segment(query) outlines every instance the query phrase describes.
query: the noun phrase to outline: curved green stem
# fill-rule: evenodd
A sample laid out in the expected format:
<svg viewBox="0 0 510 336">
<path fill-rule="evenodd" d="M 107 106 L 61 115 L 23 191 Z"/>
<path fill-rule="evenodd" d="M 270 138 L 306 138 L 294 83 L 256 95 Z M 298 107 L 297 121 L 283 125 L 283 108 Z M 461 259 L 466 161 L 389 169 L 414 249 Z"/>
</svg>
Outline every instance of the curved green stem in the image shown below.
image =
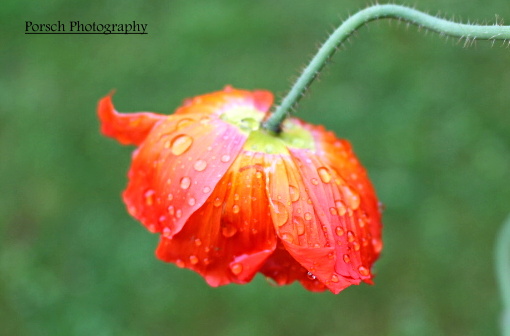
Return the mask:
<svg viewBox="0 0 510 336">
<path fill-rule="evenodd" d="M 496 268 L 497 276 L 503 301 L 502 328 L 502 336 L 510 336 L 510 216 L 509 216 L 500 231 L 498 235 L 496 246 Z"/>
<path fill-rule="evenodd" d="M 277 133 L 281 132 L 281 124 L 289 112 L 293 110 L 306 91 L 339 46 L 354 32 L 368 22 L 385 18 L 392 18 L 411 23 L 441 34 L 455 37 L 464 38 L 468 41 L 477 39 L 490 40 L 503 40 L 510 39 L 510 26 L 503 26 L 495 25 L 485 26 L 457 23 L 435 17 L 407 7 L 388 4 L 386 5 L 375 5 L 360 11 L 349 18 L 338 28 L 332 34 L 321 47 L 290 90 L 273 113 L 263 125 L 264 129 Z"/>
</svg>

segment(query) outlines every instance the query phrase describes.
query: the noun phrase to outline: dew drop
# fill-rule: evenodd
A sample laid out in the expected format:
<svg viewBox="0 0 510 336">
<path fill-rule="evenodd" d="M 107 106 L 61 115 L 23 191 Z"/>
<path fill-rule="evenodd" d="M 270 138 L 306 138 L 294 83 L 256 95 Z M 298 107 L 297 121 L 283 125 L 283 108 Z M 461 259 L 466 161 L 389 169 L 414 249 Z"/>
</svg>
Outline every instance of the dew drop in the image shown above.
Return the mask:
<svg viewBox="0 0 510 336">
<path fill-rule="evenodd" d="M 197 264 L 199 260 L 198 259 L 195 255 L 191 255 L 189 258 L 191 264 L 195 265 Z"/>
<path fill-rule="evenodd" d="M 211 190 L 211 188 L 207 186 L 205 187 L 204 187 L 202 191 L 204 192 L 202 193 L 209 193 Z"/>
<path fill-rule="evenodd" d="M 206 257 L 206 258 L 203 259 L 203 261 L 204 265 L 208 265 L 212 262 L 211 261 L 210 259 Z"/>
<path fill-rule="evenodd" d="M 173 205 L 169 205 L 167 209 L 169 214 L 172 216 L 175 214 L 175 210 Z"/>
<path fill-rule="evenodd" d="M 191 183 L 191 179 L 189 177 L 185 176 L 186 177 L 181 178 L 180 183 L 180 187 L 183 189 L 188 189 L 190 187 Z"/>
<path fill-rule="evenodd" d="M 306 220 L 308 221 L 312 219 L 312 216 L 310 212 L 306 212 L 304 215 L 305 220 Z"/>
<path fill-rule="evenodd" d="M 176 210 L 175 214 L 176 218 L 181 218 L 182 214 L 182 210 L 181 209 L 177 209 L 179 210 Z"/>
<path fill-rule="evenodd" d="M 225 163 L 229 161 L 230 160 L 230 156 L 227 154 L 226 154 L 221 157 L 221 161 Z"/>
<path fill-rule="evenodd" d="M 290 198 L 292 202 L 296 202 L 298 201 L 300 196 L 299 189 L 296 187 L 292 185 L 289 185 L 289 192 Z"/>
<path fill-rule="evenodd" d="M 153 205 L 154 201 L 154 197 L 155 191 L 153 190 L 149 190 L 145 192 L 144 197 L 145 197 L 145 201 L 146 205 L 151 206 Z"/>
<path fill-rule="evenodd" d="M 374 238 L 372 239 L 372 243 L 374 250 L 375 253 L 380 253 L 382 249 L 383 245 L 381 240 Z"/>
<path fill-rule="evenodd" d="M 284 233 L 281 235 L 281 239 L 289 243 L 293 243 L 294 239 L 295 238 L 291 235 L 293 234 L 288 233 Z"/>
<path fill-rule="evenodd" d="M 305 232 L 305 225 L 303 220 L 301 217 L 295 216 L 293 219 L 294 225 L 296 229 L 298 235 L 303 235 Z"/>
<path fill-rule="evenodd" d="M 196 202 L 195 198 L 191 197 L 188 199 L 188 203 L 190 206 L 194 206 L 196 203 Z"/>
<path fill-rule="evenodd" d="M 259 127 L 259 122 L 253 118 L 245 118 L 241 120 L 240 127 L 241 129 L 249 131 L 257 130 Z"/>
<path fill-rule="evenodd" d="M 337 209 L 338 215 L 343 216 L 345 215 L 346 211 L 347 211 L 344 203 L 340 200 L 336 200 L 335 203 L 335 205 Z"/>
<path fill-rule="evenodd" d="M 331 180 L 331 176 L 327 168 L 323 167 L 321 167 L 317 169 L 320 178 L 323 183 L 329 183 Z"/>
<path fill-rule="evenodd" d="M 233 204 L 232 210 L 234 214 L 235 214 L 239 213 L 240 209 L 239 205 L 235 204 L 234 206 Z"/>
<path fill-rule="evenodd" d="M 243 266 L 239 263 L 234 263 L 230 265 L 230 268 L 233 274 L 235 275 L 239 275 L 243 270 Z"/>
<path fill-rule="evenodd" d="M 258 170 L 255 174 L 256 178 L 261 178 L 262 177 L 262 173 L 259 171 Z"/>
<path fill-rule="evenodd" d="M 194 121 L 190 119 L 185 118 L 185 119 L 180 120 L 177 125 L 177 129 L 181 129 L 193 123 Z"/>
<path fill-rule="evenodd" d="M 177 156 L 182 154 L 188 150 L 192 144 L 193 140 L 190 136 L 183 134 L 177 136 L 171 141 L 171 145 L 170 145 L 172 154 L 177 155 Z"/>
<path fill-rule="evenodd" d="M 185 266 L 185 262 L 183 260 L 179 259 L 177 259 L 175 263 L 176 263 L 176 265 L 180 268 L 184 268 Z"/>
<path fill-rule="evenodd" d="M 349 207 L 354 210 L 355 210 L 359 207 L 360 203 L 360 196 L 347 186 L 342 186 L 341 188 L 344 199 Z"/>
<path fill-rule="evenodd" d="M 288 221 L 289 215 L 285 206 L 285 205 L 278 201 L 274 200 L 273 199 L 274 211 L 274 219 L 275 221 L 277 226 L 283 226 Z"/>
<path fill-rule="evenodd" d="M 335 216 L 338 215 L 337 209 L 333 207 L 332 206 L 329 210 L 331 214 L 331 215 Z"/>
<path fill-rule="evenodd" d="M 234 200 L 237 201 L 238 201 L 240 197 L 239 194 L 236 193 L 234 196 Z"/>
<path fill-rule="evenodd" d="M 316 278 L 316 277 L 313 273 L 309 272 L 307 272 L 307 275 L 308 279 L 313 280 L 317 279 Z"/>
<path fill-rule="evenodd" d="M 194 169 L 199 172 L 203 171 L 205 170 L 207 166 L 207 162 L 205 160 L 201 159 L 200 159 L 196 161 L 194 165 Z"/>
<path fill-rule="evenodd" d="M 197 238 L 194 240 L 195 245 L 198 246 L 202 245 L 202 243 L 201 239 Z"/>
<path fill-rule="evenodd" d="M 227 238 L 229 238 L 233 236 L 237 233 L 237 229 L 234 225 L 230 224 L 228 224 L 222 227 L 222 235 Z"/>
<path fill-rule="evenodd" d="M 216 197 L 213 203 L 213 204 L 215 207 L 219 207 L 222 203 L 222 200 L 218 197 Z"/>
<path fill-rule="evenodd" d="M 352 231 L 348 231 L 347 234 L 347 238 L 349 243 L 350 242 L 352 243 L 355 239 L 355 235 Z"/>
<path fill-rule="evenodd" d="M 359 251 L 361 246 L 360 245 L 357 241 L 353 241 L 355 242 L 352 242 L 352 244 L 354 251 Z"/>
<path fill-rule="evenodd" d="M 346 263 L 350 263 L 350 258 L 348 254 L 344 254 L 343 257 L 344 262 Z"/>
<path fill-rule="evenodd" d="M 312 184 L 314 185 L 318 185 L 318 180 L 316 178 L 312 178 L 311 181 Z"/>
<path fill-rule="evenodd" d="M 368 276 L 370 273 L 370 272 L 367 268 L 363 266 L 359 266 L 358 270 L 360 274 L 360 275 L 364 276 Z"/>
<path fill-rule="evenodd" d="M 168 202 L 169 201 L 172 201 L 173 199 L 173 194 L 169 193 L 167 197 Z"/>
<path fill-rule="evenodd" d="M 170 228 L 168 227 L 164 227 L 162 231 L 162 235 L 167 238 L 170 238 L 172 234 L 172 232 Z"/>
<path fill-rule="evenodd" d="M 335 283 L 339 282 L 339 277 L 335 274 L 334 273 L 331 277 L 331 281 Z"/>
</svg>

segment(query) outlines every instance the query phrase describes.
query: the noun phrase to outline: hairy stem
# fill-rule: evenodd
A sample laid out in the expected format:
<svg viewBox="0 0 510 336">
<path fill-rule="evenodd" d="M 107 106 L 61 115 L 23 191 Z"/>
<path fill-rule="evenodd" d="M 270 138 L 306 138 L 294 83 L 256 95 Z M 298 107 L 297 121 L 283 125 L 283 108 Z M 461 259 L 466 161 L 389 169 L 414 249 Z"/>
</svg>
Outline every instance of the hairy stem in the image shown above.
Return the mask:
<svg viewBox="0 0 510 336">
<path fill-rule="evenodd" d="M 368 22 L 385 18 L 396 19 L 420 26 L 440 34 L 472 40 L 503 40 L 510 39 L 510 26 L 491 25 L 487 26 L 456 23 L 435 17 L 407 7 L 388 4 L 386 5 L 375 5 L 362 10 L 353 15 L 337 28 L 321 47 L 273 113 L 263 125 L 264 129 L 277 133 L 281 133 L 281 125 L 288 114 L 293 109 L 339 46 L 354 32 Z"/>
<path fill-rule="evenodd" d="M 509 216 L 500 231 L 498 235 L 496 246 L 496 267 L 497 277 L 499 284 L 503 303 L 502 326 L 502 336 L 510 336 L 510 216 Z"/>
</svg>

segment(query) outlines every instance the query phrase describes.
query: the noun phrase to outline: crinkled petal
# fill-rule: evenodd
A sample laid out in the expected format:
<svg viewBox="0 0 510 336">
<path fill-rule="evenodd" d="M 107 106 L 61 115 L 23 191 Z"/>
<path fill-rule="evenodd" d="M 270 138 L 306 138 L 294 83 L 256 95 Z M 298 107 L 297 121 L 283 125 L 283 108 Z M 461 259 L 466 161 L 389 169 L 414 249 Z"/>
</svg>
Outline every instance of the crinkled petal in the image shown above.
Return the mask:
<svg viewBox="0 0 510 336">
<path fill-rule="evenodd" d="M 326 286 L 320 281 L 316 277 L 293 258 L 289 253 L 281 241 L 279 241 L 277 247 L 272 255 L 267 260 L 262 267 L 260 271 L 262 273 L 267 277 L 273 280 L 276 285 L 287 285 L 293 283 L 294 281 L 298 281 L 308 290 L 315 292 L 320 292 L 325 290 Z"/>
<path fill-rule="evenodd" d="M 267 187 L 269 200 L 272 200 L 272 215 L 277 234 L 292 257 L 311 273 L 310 276 L 319 280 L 335 293 L 352 284 L 358 284 L 359 280 L 348 275 L 344 276 L 338 273 L 335 267 L 339 246 L 335 246 L 335 239 L 331 232 L 329 225 L 325 220 L 325 213 L 317 205 L 313 192 L 307 184 L 298 164 L 296 164 L 290 155 L 275 156 L 272 160 L 271 173 Z M 345 245 L 341 255 L 345 254 L 347 247 Z"/>
<path fill-rule="evenodd" d="M 174 262 L 179 266 L 189 268 L 201 274 L 212 287 L 227 284 L 231 282 L 240 283 L 245 283 L 250 281 L 274 250 L 276 246 L 276 238 L 273 227 L 269 224 L 271 220 L 265 190 L 265 173 L 262 165 L 264 161 L 263 155 L 242 152 L 216 187 L 202 207 L 192 214 L 181 231 L 171 237 L 163 234 L 157 250 L 157 256 L 166 262 Z"/>
<path fill-rule="evenodd" d="M 123 144 L 131 144 L 138 145 L 143 142 L 156 123 L 165 119 L 167 116 L 157 114 L 149 112 L 143 112 L 124 114 L 116 111 L 111 100 L 112 94 L 111 94 L 99 100 L 98 107 L 98 115 L 101 122 L 101 132 L 105 135 L 114 138 Z"/>
</svg>

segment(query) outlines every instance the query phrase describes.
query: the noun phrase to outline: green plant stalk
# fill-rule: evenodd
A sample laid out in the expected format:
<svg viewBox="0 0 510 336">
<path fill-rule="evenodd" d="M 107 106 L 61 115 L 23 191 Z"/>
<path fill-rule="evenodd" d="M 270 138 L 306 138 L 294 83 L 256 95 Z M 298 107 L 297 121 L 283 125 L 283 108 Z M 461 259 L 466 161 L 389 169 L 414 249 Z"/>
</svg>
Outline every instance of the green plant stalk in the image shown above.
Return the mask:
<svg viewBox="0 0 510 336">
<path fill-rule="evenodd" d="M 495 255 L 496 259 L 496 273 L 500 289 L 503 302 L 503 309 L 501 325 L 503 336 L 510 336 L 510 215 L 503 225 L 499 233 L 497 238 Z"/>
<path fill-rule="evenodd" d="M 444 35 L 466 39 L 466 43 L 473 40 L 505 40 L 510 39 L 510 26 L 461 24 L 438 18 L 410 8 L 398 5 L 388 4 L 384 5 L 375 5 L 362 10 L 350 17 L 336 29 L 321 47 L 287 94 L 268 119 L 263 123 L 262 128 L 277 134 L 281 132 L 281 124 L 287 116 L 294 108 L 339 46 L 348 39 L 348 37 L 365 24 L 375 20 L 387 18 L 396 19 L 410 23 Z"/>
</svg>

